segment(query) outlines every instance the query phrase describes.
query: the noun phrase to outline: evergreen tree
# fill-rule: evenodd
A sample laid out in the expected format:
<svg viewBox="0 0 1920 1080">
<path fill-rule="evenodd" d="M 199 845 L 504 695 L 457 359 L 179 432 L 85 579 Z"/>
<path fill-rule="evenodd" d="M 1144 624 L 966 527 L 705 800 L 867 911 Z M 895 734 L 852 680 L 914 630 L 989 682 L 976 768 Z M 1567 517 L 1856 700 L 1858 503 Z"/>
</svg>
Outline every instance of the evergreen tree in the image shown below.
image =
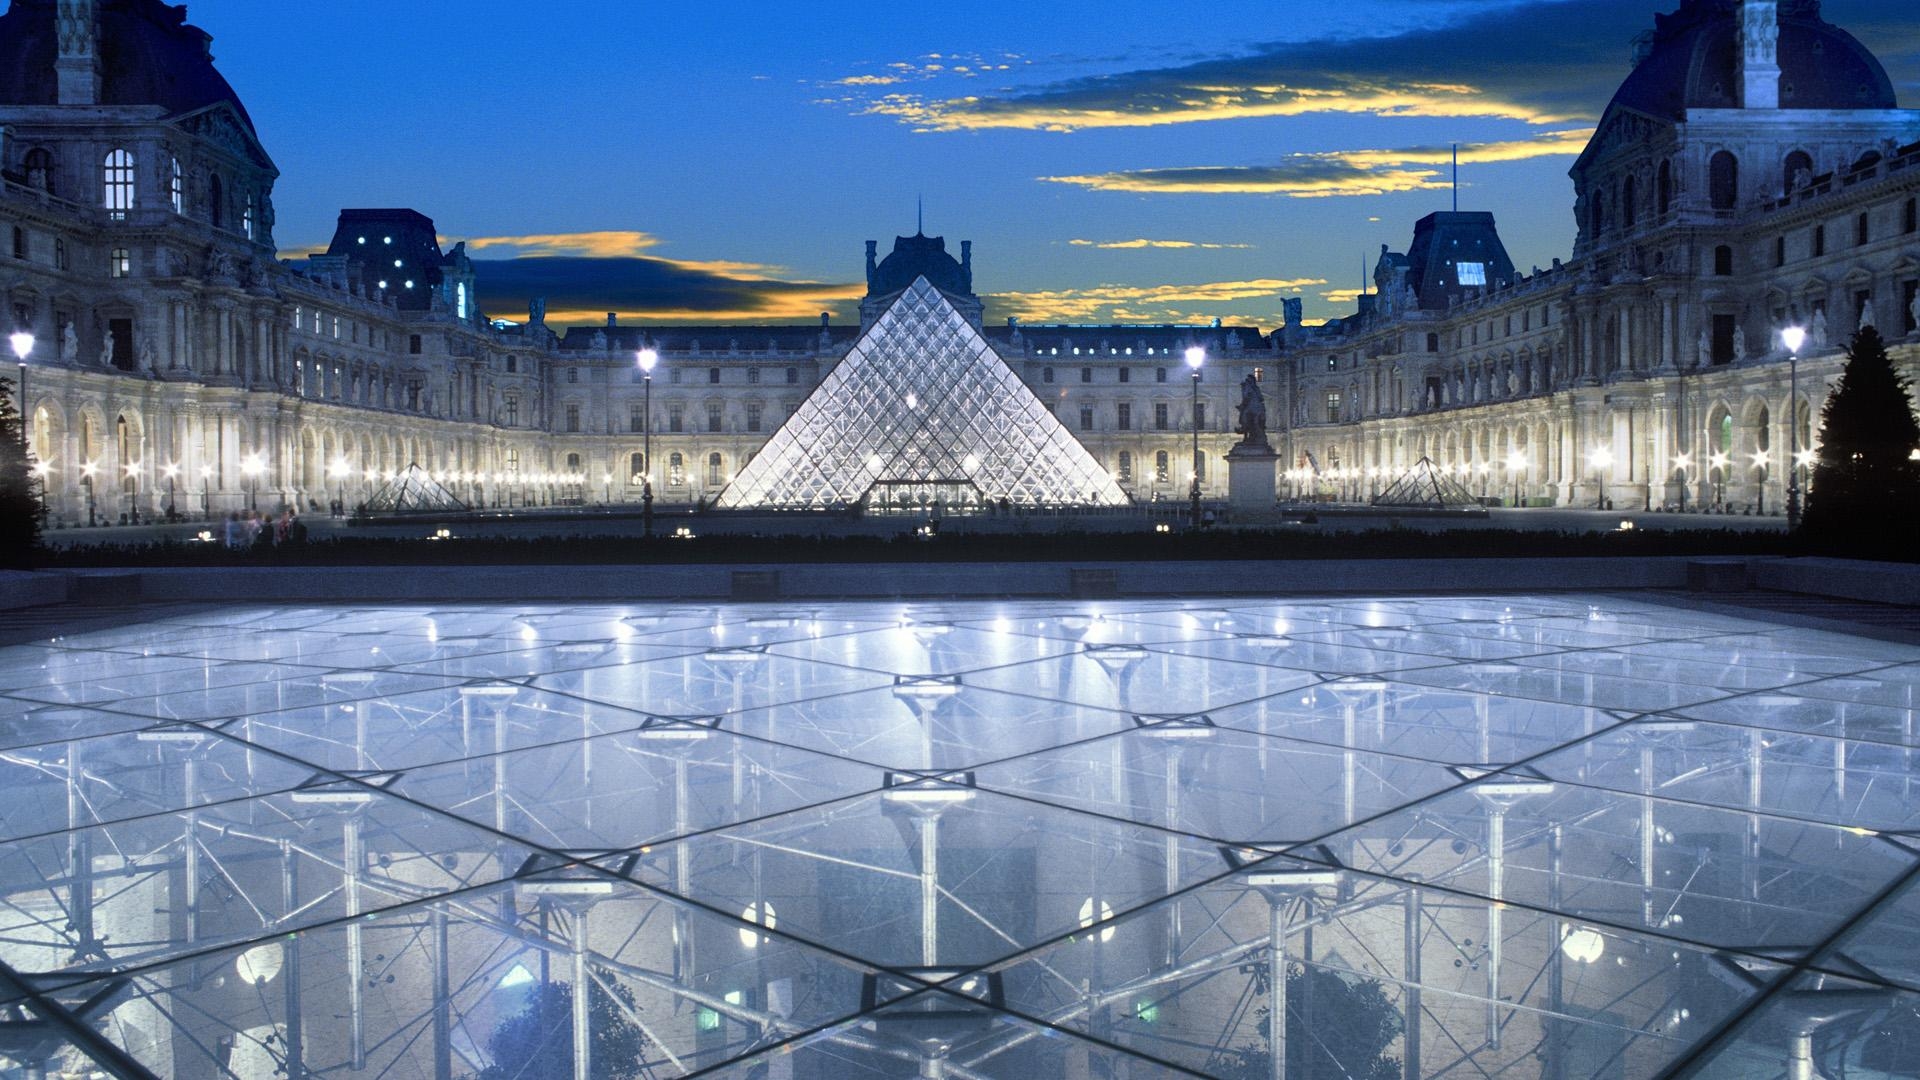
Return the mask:
<svg viewBox="0 0 1920 1080">
<path fill-rule="evenodd" d="M 24 444 L 22 422 L 13 400 L 16 384 L 0 379 L 0 567 L 19 568 L 29 566 L 40 539 L 40 504 L 38 496 L 39 479 L 34 472 L 30 452 Z"/>
<path fill-rule="evenodd" d="M 1403 1073 L 1402 1061 L 1386 1052 L 1405 1030 L 1405 1019 L 1377 980 L 1344 977 L 1336 972 L 1289 964 L 1287 976 L 1286 1071 L 1288 1076 L 1345 1077 L 1354 1080 L 1397 1080 Z M 1230 1050 L 1223 1065 L 1215 1067 L 1224 1080 L 1261 1080 L 1272 1075 L 1271 1041 L 1264 1037 L 1260 1041 Z M 1314 998 L 1314 1016 L 1311 1028 L 1301 1010 L 1310 979 Z M 1265 996 L 1268 992 L 1263 967 L 1256 970 L 1255 994 Z M 1264 1036 L 1271 1011 L 1269 1006 L 1262 1006 L 1255 1015 Z"/>
<path fill-rule="evenodd" d="M 573 1076 L 572 1008 L 574 988 L 566 983 L 533 983 L 525 1010 L 497 1025 L 488 1044 L 493 1063 L 477 1074 L 478 1080 L 535 1080 Z M 628 1018 L 622 1008 L 637 1011 L 633 994 L 624 987 L 616 987 L 619 1003 L 598 982 L 590 983 L 591 1071 L 592 1080 L 637 1080 L 643 1073 L 644 1052 L 649 1040 Z"/>
<path fill-rule="evenodd" d="M 1823 548 L 1859 553 L 1894 553 L 1911 544 L 1916 525 L 1920 525 L 1920 466 L 1911 456 L 1920 443 L 1920 423 L 1915 419 L 1907 381 L 1894 369 L 1879 331 L 1869 326 L 1857 332 L 1849 349 L 1847 365 L 1823 411 L 1820 444 L 1803 519 L 1804 533 Z"/>
</svg>

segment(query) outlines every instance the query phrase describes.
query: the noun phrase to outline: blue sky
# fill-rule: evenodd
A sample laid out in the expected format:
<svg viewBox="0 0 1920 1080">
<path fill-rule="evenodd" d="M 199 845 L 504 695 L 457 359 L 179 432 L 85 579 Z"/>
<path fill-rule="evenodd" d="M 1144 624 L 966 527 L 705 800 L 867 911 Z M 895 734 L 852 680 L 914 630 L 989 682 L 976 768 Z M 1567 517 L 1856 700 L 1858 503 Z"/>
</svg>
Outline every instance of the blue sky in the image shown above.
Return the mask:
<svg viewBox="0 0 1920 1080">
<path fill-rule="evenodd" d="M 916 198 L 925 196 L 927 233 L 975 241 L 976 282 L 993 319 L 1196 320 L 1217 317 L 1276 326 L 1283 296 L 1304 295 L 1309 319 L 1347 312 L 1368 253 L 1405 246 L 1415 218 L 1446 206 L 1444 147 L 1467 143 L 1461 208 L 1493 210 L 1517 265 L 1546 264 L 1572 246 L 1571 187 L 1565 171 L 1626 68 L 1630 38 L 1678 0 L 1227 0 L 1212 2 L 971 0 L 967 3 L 562 0 L 536 5 L 495 0 L 194 0 L 188 17 L 213 35 L 217 64 L 242 96 L 283 175 L 276 192 L 278 240 L 287 252 L 325 243 L 341 206 L 410 206 L 434 218 L 444 237 L 468 240 L 476 258 L 515 260 L 480 284 L 490 314 L 522 316 L 528 290 L 548 291 L 556 318 L 618 308 L 629 321 L 806 321 L 824 309 L 849 317 L 862 290 L 862 241 L 913 232 Z M 1826 18 L 1857 33 L 1887 64 L 1905 105 L 1920 103 L 1920 15 L 1909 0 L 1827 0 Z"/>
</svg>

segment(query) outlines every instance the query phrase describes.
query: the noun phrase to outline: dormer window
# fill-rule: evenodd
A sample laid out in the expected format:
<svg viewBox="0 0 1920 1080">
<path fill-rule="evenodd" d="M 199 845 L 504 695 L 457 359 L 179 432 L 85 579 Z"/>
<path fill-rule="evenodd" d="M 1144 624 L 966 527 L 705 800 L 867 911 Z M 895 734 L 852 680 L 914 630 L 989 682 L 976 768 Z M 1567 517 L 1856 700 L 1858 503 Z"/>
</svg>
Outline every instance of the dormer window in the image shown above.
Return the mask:
<svg viewBox="0 0 1920 1080">
<path fill-rule="evenodd" d="M 1456 264 L 1457 281 L 1462 286 L 1472 286 L 1485 287 L 1487 283 L 1486 266 L 1483 262 L 1461 262 Z"/>
<path fill-rule="evenodd" d="M 135 161 L 133 155 L 124 149 L 115 148 L 105 158 L 103 164 L 103 203 L 112 221 L 124 221 L 135 204 Z"/>
</svg>

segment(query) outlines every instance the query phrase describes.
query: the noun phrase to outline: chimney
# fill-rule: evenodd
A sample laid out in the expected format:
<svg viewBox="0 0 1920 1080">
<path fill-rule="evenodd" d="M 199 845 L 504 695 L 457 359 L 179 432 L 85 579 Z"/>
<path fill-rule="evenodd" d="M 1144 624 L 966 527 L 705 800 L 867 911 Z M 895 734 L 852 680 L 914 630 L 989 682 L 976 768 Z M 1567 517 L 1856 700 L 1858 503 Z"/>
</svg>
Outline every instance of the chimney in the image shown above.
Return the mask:
<svg viewBox="0 0 1920 1080">
<path fill-rule="evenodd" d="M 820 316 L 820 324 L 823 329 L 829 328 L 831 323 L 831 312 L 822 312 Z"/>
<path fill-rule="evenodd" d="M 56 80 L 57 104 L 87 106 L 99 104 L 100 88 L 97 33 L 94 0 L 61 0 L 57 7 L 56 21 L 57 39 Z"/>
<path fill-rule="evenodd" d="M 607 328 L 612 329 L 616 327 L 617 319 L 617 313 L 610 311 L 607 315 Z"/>
<path fill-rule="evenodd" d="M 1780 71 L 1777 54 L 1779 31 L 1778 0 L 1742 0 L 1739 11 L 1739 37 L 1743 109 L 1779 109 Z"/>
<path fill-rule="evenodd" d="M 972 240 L 962 240 L 961 245 L 961 264 L 964 286 L 967 292 L 972 293 L 972 281 L 971 258 Z"/>
<path fill-rule="evenodd" d="M 877 268 L 876 264 L 877 254 L 877 241 L 869 240 L 865 242 L 866 270 L 867 281 L 870 292 L 874 284 Z"/>
</svg>

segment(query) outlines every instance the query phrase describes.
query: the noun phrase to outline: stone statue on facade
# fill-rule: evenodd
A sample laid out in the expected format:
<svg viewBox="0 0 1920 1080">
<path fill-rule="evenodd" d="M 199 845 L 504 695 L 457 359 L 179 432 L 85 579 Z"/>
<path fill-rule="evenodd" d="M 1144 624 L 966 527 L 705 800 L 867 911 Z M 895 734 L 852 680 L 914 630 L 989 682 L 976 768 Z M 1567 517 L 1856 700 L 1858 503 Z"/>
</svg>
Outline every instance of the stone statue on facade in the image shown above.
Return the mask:
<svg viewBox="0 0 1920 1080">
<path fill-rule="evenodd" d="M 1736 326 L 1734 333 L 1733 353 L 1735 362 L 1744 361 L 1748 356 L 1746 334 L 1744 328 Z"/>
<path fill-rule="evenodd" d="M 592 350 L 603 352 L 608 349 L 608 337 L 604 331 L 596 330 L 591 340 Z"/>
<path fill-rule="evenodd" d="M 80 348 L 80 342 L 74 323 L 68 321 L 62 329 L 59 354 L 61 360 L 65 362 L 72 362 L 77 361 Z"/>
<path fill-rule="evenodd" d="M 1827 346 L 1829 333 L 1827 317 L 1824 309 L 1817 309 L 1814 314 L 1809 333 L 1811 344 L 1814 349 L 1821 349 Z"/>
<path fill-rule="evenodd" d="M 136 353 L 138 367 L 142 370 L 153 372 L 158 370 L 156 360 L 156 345 L 151 335 L 140 337 Z"/>
<path fill-rule="evenodd" d="M 1873 301 L 1868 300 L 1863 303 L 1859 327 L 1860 331 L 1876 327 L 1876 318 Z"/>
<path fill-rule="evenodd" d="M 1697 346 L 1697 362 L 1699 367 L 1704 368 L 1712 365 L 1712 343 L 1710 331 L 1702 329 L 1699 336 Z"/>
<path fill-rule="evenodd" d="M 115 341 L 112 334 L 104 335 L 100 359 L 102 366 L 107 367 L 114 366 L 116 354 Z"/>
<path fill-rule="evenodd" d="M 1920 290 L 1917 290 L 1913 300 L 1909 306 L 1909 314 L 1912 321 L 1917 327 L 1920 327 Z"/>
<path fill-rule="evenodd" d="M 1238 446 L 1270 452 L 1267 436 L 1268 412 L 1258 380 L 1249 374 L 1241 384 L 1242 399 L 1238 406 L 1238 421 L 1235 431 L 1244 437 Z"/>
</svg>

